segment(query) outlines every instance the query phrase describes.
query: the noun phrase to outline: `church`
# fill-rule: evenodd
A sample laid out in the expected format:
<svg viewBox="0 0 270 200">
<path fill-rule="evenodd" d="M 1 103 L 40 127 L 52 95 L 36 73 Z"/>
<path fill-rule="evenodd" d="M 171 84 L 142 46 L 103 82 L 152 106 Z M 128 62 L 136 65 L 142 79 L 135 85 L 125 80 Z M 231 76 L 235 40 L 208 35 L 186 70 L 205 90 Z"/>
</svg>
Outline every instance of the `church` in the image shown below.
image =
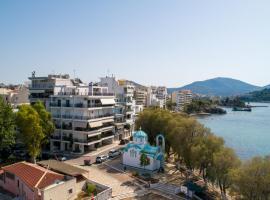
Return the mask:
<svg viewBox="0 0 270 200">
<path fill-rule="evenodd" d="M 152 171 L 155 171 L 160 169 L 164 167 L 164 159 L 165 141 L 163 136 L 162 135 L 158 135 L 156 139 L 156 146 L 151 146 L 148 142 L 148 137 L 147 135 L 144 131 L 140 130 L 139 131 L 135 131 L 133 134 L 133 142 L 127 144 L 122 155 L 122 162 L 124 166 L 125 166 L 144 169 Z M 148 164 L 144 166 L 142 166 L 141 161 L 141 156 L 144 154 L 148 160 Z M 160 146 L 160 142 L 162 143 Z"/>
</svg>

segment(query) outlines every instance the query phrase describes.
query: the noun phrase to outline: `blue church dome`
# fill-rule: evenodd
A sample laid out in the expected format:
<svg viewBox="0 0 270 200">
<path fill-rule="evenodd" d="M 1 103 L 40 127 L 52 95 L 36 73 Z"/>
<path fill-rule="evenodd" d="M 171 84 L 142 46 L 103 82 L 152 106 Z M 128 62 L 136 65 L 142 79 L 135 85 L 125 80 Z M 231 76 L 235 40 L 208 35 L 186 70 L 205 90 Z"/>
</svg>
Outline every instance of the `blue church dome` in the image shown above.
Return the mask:
<svg viewBox="0 0 270 200">
<path fill-rule="evenodd" d="M 146 133 L 144 131 L 140 130 L 138 131 L 137 131 L 133 133 L 133 137 L 138 138 L 147 138 L 148 137 Z"/>
</svg>

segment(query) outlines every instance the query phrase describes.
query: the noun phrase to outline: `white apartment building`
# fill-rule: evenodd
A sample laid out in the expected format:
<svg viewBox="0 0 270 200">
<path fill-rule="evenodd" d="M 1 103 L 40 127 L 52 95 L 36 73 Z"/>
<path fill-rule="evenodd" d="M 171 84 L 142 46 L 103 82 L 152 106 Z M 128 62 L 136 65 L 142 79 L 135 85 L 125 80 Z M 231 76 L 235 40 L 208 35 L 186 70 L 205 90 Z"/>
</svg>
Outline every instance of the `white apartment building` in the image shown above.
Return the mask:
<svg viewBox="0 0 270 200">
<path fill-rule="evenodd" d="M 147 107 L 152 106 L 160 107 L 165 109 L 166 107 L 167 92 L 167 88 L 163 86 L 155 87 L 157 86 L 151 86 L 148 88 L 147 95 Z"/>
<path fill-rule="evenodd" d="M 115 99 L 116 103 L 115 108 L 115 121 L 116 129 L 119 134 L 119 139 L 123 139 L 128 138 L 131 136 L 133 129 L 134 131 L 135 119 L 135 114 L 136 102 L 134 98 L 134 93 L 135 87 L 127 81 L 125 80 L 116 80 L 116 78 L 112 76 L 110 77 L 107 76 L 105 77 L 100 78 L 100 85 L 107 87 L 108 87 L 108 91 L 115 94 Z"/>
<path fill-rule="evenodd" d="M 55 123 L 56 130 L 51 138 L 50 149 L 53 151 L 72 151 L 78 153 L 84 153 L 95 149 L 105 144 L 109 144 L 113 142 L 115 137 L 114 118 L 114 110 L 115 102 L 113 93 L 108 93 L 108 87 L 103 87 L 90 85 L 88 86 L 57 86 L 54 90 L 54 95 L 50 95 L 50 110 Z"/>
<path fill-rule="evenodd" d="M 83 153 L 94 149 L 104 144 L 111 143 L 113 142 L 115 136 L 114 119 L 114 114 L 115 100 L 114 94 L 108 92 L 108 88 L 91 84 L 87 85 L 82 83 L 79 79 L 70 79 L 68 75 L 50 75 L 47 77 L 37 77 L 33 74 L 29 79 L 33 82 L 30 87 L 30 102 L 34 103 L 38 100 L 43 101 L 46 106 L 47 110 L 51 112 L 55 125 L 56 129 L 50 140 L 50 151 L 72 151 L 78 153 Z"/>
<path fill-rule="evenodd" d="M 174 92 L 176 93 L 176 111 L 183 111 L 185 105 L 191 103 L 193 96 L 192 92 L 189 90 L 182 90 Z"/>
</svg>

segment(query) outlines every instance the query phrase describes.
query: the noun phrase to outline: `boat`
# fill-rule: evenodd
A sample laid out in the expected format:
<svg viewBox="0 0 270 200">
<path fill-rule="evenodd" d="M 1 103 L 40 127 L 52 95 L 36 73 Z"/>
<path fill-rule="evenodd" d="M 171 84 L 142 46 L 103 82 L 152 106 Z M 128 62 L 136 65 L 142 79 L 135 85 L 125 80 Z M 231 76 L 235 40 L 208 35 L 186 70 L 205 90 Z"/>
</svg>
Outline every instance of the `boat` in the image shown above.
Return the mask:
<svg viewBox="0 0 270 200">
<path fill-rule="evenodd" d="M 252 111 L 251 107 L 233 107 L 233 109 L 231 110 L 236 111 L 244 111 L 251 112 Z"/>
</svg>

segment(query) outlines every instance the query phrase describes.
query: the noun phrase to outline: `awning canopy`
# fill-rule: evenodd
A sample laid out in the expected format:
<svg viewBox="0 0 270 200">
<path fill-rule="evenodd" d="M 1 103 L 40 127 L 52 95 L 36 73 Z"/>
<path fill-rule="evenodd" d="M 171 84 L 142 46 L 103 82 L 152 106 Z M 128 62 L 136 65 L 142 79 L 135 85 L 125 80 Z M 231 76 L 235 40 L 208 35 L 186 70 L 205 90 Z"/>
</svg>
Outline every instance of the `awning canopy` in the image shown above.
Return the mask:
<svg viewBox="0 0 270 200">
<path fill-rule="evenodd" d="M 104 105 L 114 105 L 115 104 L 115 100 L 113 99 L 100 99 L 100 100 L 103 106 Z"/>
<path fill-rule="evenodd" d="M 102 123 L 105 123 L 114 122 L 114 119 L 113 118 L 111 119 L 102 120 Z"/>
<path fill-rule="evenodd" d="M 89 122 L 89 126 L 92 128 L 94 128 L 99 127 L 103 125 L 101 121 L 97 121 L 99 122 Z"/>
<path fill-rule="evenodd" d="M 30 89 L 30 93 L 44 93 L 46 91 L 44 90 L 40 90 Z"/>
<path fill-rule="evenodd" d="M 73 124 L 74 127 L 85 128 L 87 127 L 87 122 L 82 122 L 74 121 Z"/>
</svg>

